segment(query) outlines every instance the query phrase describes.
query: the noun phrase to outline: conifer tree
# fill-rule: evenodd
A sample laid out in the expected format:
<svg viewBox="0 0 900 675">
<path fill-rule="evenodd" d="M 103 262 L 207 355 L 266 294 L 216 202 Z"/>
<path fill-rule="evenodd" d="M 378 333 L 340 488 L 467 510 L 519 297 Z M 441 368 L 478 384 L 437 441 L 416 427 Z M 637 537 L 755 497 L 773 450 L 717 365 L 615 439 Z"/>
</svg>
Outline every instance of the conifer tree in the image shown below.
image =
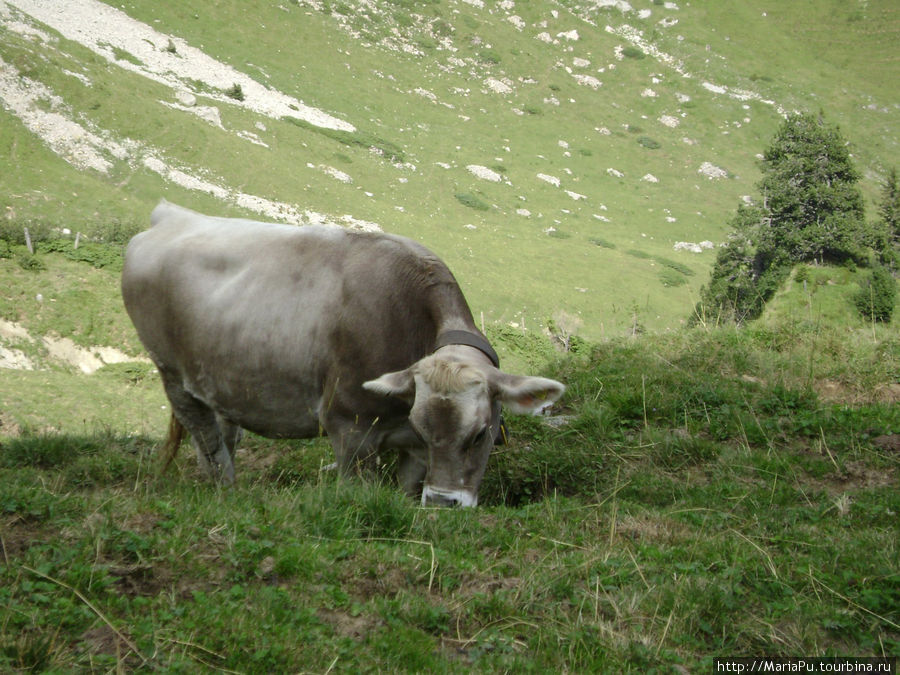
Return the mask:
<svg viewBox="0 0 900 675">
<path fill-rule="evenodd" d="M 872 226 L 871 245 L 882 264 L 896 271 L 900 266 L 900 187 L 898 181 L 896 169 L 892 167 L 885 181 L 882 192 L 882 197 L 878 207 L 879 219 Z"/>
<path fill-rule="evenodd" d="M 720 318 L 730 317 L 739 323 L 759 316 L 769 300 L 788 276 L 792 265 L 803 262 L 839 262 L 849 259 L 863 261 L 871 237 L 864 223 L 864 202 L 857 185 L 860 175 L 853 165 L 849 150 L 837 127 L 826 124 L 820 115 L 794 114 L 788 116 L 777 132 L 770 147 L 765 151 L 762 166 L 763 177 L 758 185 L 761 195 L 754 207 L 740 206 L 731 223 L 732 231 L 713 268 L 709 284 L 702 289 L 696 315 L 709 317 L 712 312 Z"/>
<path fill-rule="evenodd" d="M 853 165 L 849 150 L 837 127 L 827 125 L 821 117 L 808 114 L 795 114 L 788 117 L 777 132 L 772 144 L 764 154 L 762 180 L 759 185 L 767 214 L 765 225 L 761 230 L 759 244 L 762 254 L 776 260 L 799 262 L 829 261 L 838 262 L 861 254 L 864 229 L 864 202 L 857 185 L 860 175 Z"/>
</svg>

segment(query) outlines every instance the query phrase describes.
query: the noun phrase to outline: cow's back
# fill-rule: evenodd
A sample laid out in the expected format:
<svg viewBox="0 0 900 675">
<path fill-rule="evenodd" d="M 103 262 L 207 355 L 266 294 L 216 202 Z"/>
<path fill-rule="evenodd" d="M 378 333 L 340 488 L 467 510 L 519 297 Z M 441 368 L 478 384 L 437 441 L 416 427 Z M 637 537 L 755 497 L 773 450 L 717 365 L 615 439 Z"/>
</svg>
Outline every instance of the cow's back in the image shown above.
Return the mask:
<svg viewBox="0 0 900 675">
<path fill-rule="evenodd" d="M 347 405 L 361 405 L 361 383 L 390 370 L 405 367 L 432 349 L 442 309 L 437 305 L 461 301 L 458 287 L 446 267 L 423 247 L 400 237 L 351 232 L 336 227 L 300 227 L 209 217 L 163 202 L 151 215 L 152 228 L 136 236 L 127 248 L 122 284 L 125 305 L 143 343 L 161 370 L 180 380 L 188 390 L 224 416 L 249 429 L 280 436 L 301 436 L 315 433 L 323 402 L 351 398 Z"/>
</svg>

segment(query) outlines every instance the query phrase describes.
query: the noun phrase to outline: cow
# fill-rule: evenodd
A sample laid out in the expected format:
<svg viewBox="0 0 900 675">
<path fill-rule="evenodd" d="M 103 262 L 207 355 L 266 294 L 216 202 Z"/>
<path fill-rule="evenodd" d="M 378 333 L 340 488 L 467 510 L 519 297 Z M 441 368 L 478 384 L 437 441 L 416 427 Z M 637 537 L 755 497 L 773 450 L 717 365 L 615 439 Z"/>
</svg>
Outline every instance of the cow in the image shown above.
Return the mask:
<svg viewBox="0 0 900 675">
<path fill-rule="evenodd" d="M 135 236 L 127 245 L 122 280 L 123 304 L 159 373 L 172 410 L 169 438 L 162 452 L 168 464 L 186 430 L 190 434 L 200 466 L 209 477 L 227 486 L 234 482 L 234 453 L 243 429 L 271 438 L 307 438 L 328 435 L 340 472 L 352 475 L 373 464 L 384 451 L 398 451 L 396 469 L 399 486 L 426 506 L 474 506 L 499 425 L 501 404 L 517 413 L 539 413 L 563 394 L 564 384 L 542 377 L 511 375 L 500 370 L 496 352 L 478 329 L 458 284 L 446 265 L 424 246 L 404 237 L 325 226 L 296 226 L 208 216 L 162 201 L 151 214 L 151 227 Z"/>
</svg>

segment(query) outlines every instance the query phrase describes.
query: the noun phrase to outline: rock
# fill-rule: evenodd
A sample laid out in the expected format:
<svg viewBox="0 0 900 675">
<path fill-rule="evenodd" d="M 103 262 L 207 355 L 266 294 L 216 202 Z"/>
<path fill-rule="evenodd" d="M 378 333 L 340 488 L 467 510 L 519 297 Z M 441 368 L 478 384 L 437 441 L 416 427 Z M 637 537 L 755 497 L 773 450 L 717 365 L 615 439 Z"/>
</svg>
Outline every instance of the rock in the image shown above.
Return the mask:
<svg viewBox="0 0 900 675">
<path fill-rule="evenodd" d="M 191 107 L 195 105 L 197 101 L 196 97 L 191 93 L 187 91 L 182 90 L 177 92 L 175 96 L 176 100 L 179 104 L 187 107 Z"/>
</svg>

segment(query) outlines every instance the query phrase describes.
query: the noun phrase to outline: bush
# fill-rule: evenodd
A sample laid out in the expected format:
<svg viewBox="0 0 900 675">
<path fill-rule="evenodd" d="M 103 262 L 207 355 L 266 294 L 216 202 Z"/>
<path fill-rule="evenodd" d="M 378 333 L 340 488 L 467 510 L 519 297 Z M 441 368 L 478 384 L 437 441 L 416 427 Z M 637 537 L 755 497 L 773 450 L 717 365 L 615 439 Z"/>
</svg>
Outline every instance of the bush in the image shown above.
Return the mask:
<svg viewBox="0 0 900 675">
<path fill-rule="evenodd" d="M 873 269 L 871 277 L 854 297 L 854 302 L 861 316 L 868 320 L 886 323 L 891 321 L 897 290 L 897 285 L 889 271 L 882 266 L 878 266 Z"/>
<path fill-rule="evenodd" d="M 235 83 L 231 88 L 225 91 L 225 95 L 235 100 L 240 101 L 245 101 L 245 96 L 239 83 Z"/>
<path fill-rule="evenodd" d="M 665 269 L 660 272 L 659 277 L 663 285 L 667 287 L 675 287 L 687 284 L 687 279 L 683 274 L 671 269 Z"/>
<path fill-rule="evenodd" d="M 19 255 L 17 259 L 18 265 L 23 269 L 29 271 L 44 271 L 46 267 L 42 260 L 38 257 L 30 254 L 26 252 Z"/>
</svg>

